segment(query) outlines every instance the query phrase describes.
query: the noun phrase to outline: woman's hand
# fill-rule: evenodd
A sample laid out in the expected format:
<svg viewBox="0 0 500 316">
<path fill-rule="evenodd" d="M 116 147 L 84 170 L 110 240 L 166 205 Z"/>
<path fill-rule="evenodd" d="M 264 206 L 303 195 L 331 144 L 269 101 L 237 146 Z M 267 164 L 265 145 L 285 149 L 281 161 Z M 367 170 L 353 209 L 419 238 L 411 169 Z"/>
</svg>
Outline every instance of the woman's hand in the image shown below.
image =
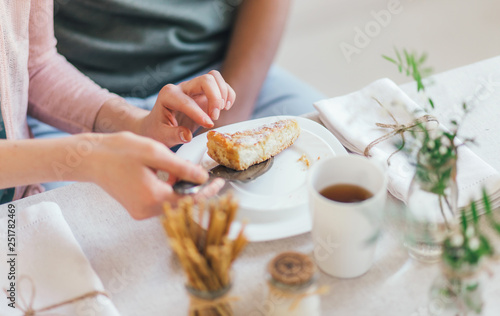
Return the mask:
<svg viewBox="0 0 500 316">
<path fill-rule="evenodd" d="M 88 164 L 82 164 L 82 171 L 91 175 L 91 180 L 99 185 L 126 208 L 134 219 L 143 219 L 161 214 L 163 202 L 169 202 L 175 204 L 178 199 L 182 197 L 174 193 L 171 185 L 177 178 L 198 183 L 204 183 L 208 178 L 207 171 L 200 166 L 184 160 L 173 153 L 162 144 L 154 140 L 127 132 L 104 135 L 100 134 L 85 135 L 99 139 L 87 160 Z M 207 186 L 199 193 L 193 197 L 197 198 L 214 196 L 224 185 L 224 180 L 218 179 Z M 158 178 L 156 172 L 160 170 L 169 173 L 169 182 L 164 182 Z"/>
<path fill-rule="evenodd" d="M 171 185 L 177 178 L 198 183 L 206 182 L 209 174 L 201 167 L 178 157 L 162 144 L 154 140 L 128 132 L 120 132 L 111 134 L 82 134 L 74 136 L 50 139 L 0 140 L 0 189 L 34 183 L 58 181 L 76 181 L 93 182 L 99 185 L 126 208 L 133 218 L 142 219 L 161 214 L 164 201 L 174 204 L 181 196 L 174 193 Z M 224 180 L 218 179 L 210 183 L 200 193 L 193 196 L 195 198 L 208 197 L 216 194 L 224 184 Z M 169 182 L 161 181 L 156 174 L 161 170 L 169 173 Z"/>
<path fill-rule="evenodd" d="M 234 103 L 236 98 L 234 90 L 226 83 L 221 75 L 218 71 L 213 70 L 206 74 L 176 85 L 171 84 L 164 86 L 160 92 L 154 107 L 150 113 L 141 120 L 138 134 L 152 138 L 163 143 L 169 147 L 182 143 L 186 143 L 192 140 L 192 134 L 199 126 L 210 128 L 214 126 L 214 121 L 218 119 L 222 110 L 229 110 Z"/>
</svg>

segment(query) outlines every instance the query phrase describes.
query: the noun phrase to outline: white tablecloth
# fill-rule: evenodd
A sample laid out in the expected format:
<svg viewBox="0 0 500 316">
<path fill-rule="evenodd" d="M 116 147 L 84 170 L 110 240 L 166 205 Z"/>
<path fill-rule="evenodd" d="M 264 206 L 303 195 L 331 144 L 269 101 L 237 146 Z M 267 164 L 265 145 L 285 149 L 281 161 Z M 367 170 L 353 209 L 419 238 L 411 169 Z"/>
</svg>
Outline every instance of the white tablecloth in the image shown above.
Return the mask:
<svg viewBox="0 0 500 316">
<path fill-rule="evenodd" d="M 166 242 L 166 238 L 157 218 L 138 222 L 131 219 L 120 205 L 95 185 L 80 183 L 14 202 L 18 210 L 42 201 L 54 201 L 59 205 L 74 235 L 111 297 L 113 302 L 122 315 L 186 315 L 188 303 L 182 271 Z M 320 284 L 330 284 L 331 292 L 322 298 L 323 315 L 394 315 L 427 316 L 428 294 L 429 287 L 438 272 L 438 266 L 421 264 L 409 259 L 406 250 L 402 247 L 396 223 L 389 223 L 386 232 L 378 244 L 375 264 L 367 274 L 355 279 L 341 280 L 321 274 Z M 500 125 L 496 122 L 500 116 L 500 57 L 498 57 L 434 76 L 436 84 L 427 90 L 438 107 L 438 118 L 447 118 L 453 111 L 453 105 L 460 106 L 464 99 L 476 104 L 476 109 L 469 114 L 463 127 L 468 135 L 475 136 L 480 145 L 471 149 L 500 172 Z M 266 264 L 277 253 L 287 250 L 294 250 L 312 254 L 313 246 L 309 233 L 282 240 L 250 244 L 235 265 L 235 284 L 232 293 L 243 298 L 235 306 L 236 315 L 262 315 L 265 310 L 272 307 L 273 302 L 267 301 L 265 279 Z M 496 275 L 486 283 L 485 296 L 486 303 L 484 315 L 498 315 L 500 310 L 500 265 L 495 268 Z M 401 86 L 411 97 L 415 96 L 413 83 Z M 7 209 L 4 204 L 0 209 L 0 217 L 6 215 Z"/>
</svg>

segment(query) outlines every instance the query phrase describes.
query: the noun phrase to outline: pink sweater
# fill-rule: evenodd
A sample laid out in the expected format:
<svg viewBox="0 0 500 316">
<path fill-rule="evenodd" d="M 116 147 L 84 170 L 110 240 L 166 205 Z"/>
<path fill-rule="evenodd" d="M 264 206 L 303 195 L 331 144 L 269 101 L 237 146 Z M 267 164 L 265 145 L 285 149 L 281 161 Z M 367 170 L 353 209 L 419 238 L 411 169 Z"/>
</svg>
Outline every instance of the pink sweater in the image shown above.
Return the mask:
<svg viewBox="0 0 500 316">
<path fill-rule="evenodd" d="M 104 101 L 117 96 L 101 88 L 82 74 L 56 52 L 56 41 L 53 30 L 53 0 L 1 0 L 0 5 L 0 89 L 1 113 L 3 118 L 8 139 L 18 139 L 29 138 L 30 134 L 26 119 L 27 113 L 44 122 L 71 133 L 86 132 L 91 131 L 97 114 Z M 38 186 L 16 188 L 14 199 L 40 191 Z"/>
</svg>

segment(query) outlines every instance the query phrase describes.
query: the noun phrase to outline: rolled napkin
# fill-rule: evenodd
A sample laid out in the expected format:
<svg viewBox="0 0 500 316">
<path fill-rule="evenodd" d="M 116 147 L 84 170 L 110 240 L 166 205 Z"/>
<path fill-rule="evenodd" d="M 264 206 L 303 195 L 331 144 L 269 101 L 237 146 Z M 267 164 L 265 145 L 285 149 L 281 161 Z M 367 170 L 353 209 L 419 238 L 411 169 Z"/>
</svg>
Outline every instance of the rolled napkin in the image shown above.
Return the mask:
<svg viewBox="0 0 500 316">
<path fill-rule="evenodd" d="M 375 140 L 389 133 L 391 129 L 379 127 L 376 123 L 389 124 L 396 124 L 389 114 L 389 112 L 395 117 L 399 124 L 411 125 L 417 118 L 427 114 L 394 83 L 388 79 L 381 79 L 376 81 L 359 91 L 347 95 L 319 101 L 314 104 L 315 108 L 319 111 L 321 121 L 339 140 L 348 150 L 361 155 L 367 146 Z M 458 207 L 462 207 L 468 204 L 471 199 L 479 199 L 483 185 L 492 193 L 497 193 L 500 180 L 500 174 L 476 155 L 467 146 L 461 146 L 458 153 L 457 172 L 457 181 L 459 193 Z M 411 165 L 406 153 L 400 152 L 391 157 L 388 173 L 389 182 L 388 189 L 392 195 L 406 203 L 409 187 L 416 168 Z M 394 143 L 401 140 L 401 136 L 397 135 L 392 138 L 377 144 L 370 150 L 370 154 L 374 159 L 385 161 L 397 150 Z M 411 137 L 407 131 L 407 137 Z M 383 106 L 379 105 L 377 99 Z M 445 128 L 440 124 L 440 128 Z"/>
<path fill-rule="evenodd" d="M 52 202 L 43 202 L 24 209 L 16 209 L 16 201 L 11 204 L 5 204 L 0 207 L 0 246 L 1 252 L 0 270 L 3 274 L 0 283 L 2 294 L 0 298 L 0 315 L 100 315 L 120 315 L 108 297 L 100 280 L 92 268 L 62 215 L 59 206 Z M 14 236 L 15 244 L 8 244 L 7 239 L 9 234 Z M 15 271 L 15 279 L 6 277 L 9 271 Z M 12 309 L 12 300 L 6 298 L 14 296 L 17 307 Z M 14 235 L 9 229 L 15 219 Z M 15 282 L 14 287 L 10 282 Z"/>
</svg>

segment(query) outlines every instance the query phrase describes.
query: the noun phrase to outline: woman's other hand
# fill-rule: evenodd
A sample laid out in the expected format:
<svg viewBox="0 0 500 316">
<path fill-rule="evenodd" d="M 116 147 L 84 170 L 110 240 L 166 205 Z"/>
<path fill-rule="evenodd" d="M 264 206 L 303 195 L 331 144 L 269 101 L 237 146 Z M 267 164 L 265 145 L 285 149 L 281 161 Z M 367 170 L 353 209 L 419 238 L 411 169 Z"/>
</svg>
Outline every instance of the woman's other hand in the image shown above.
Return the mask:
<svg viewBox="0 0 500 316">
<path fill-rule="evenodd" d="M 221 111 L 230 109 L 236 100 L 236 95 L 233 89 L 226 83 L 221 75 L 218 71 L 213 70 L 208 73 L 177 85 L 170 84 L 163 87 L 152 110 L 140 123 L 139 134 L 145 136 L 152 138 L 163 143 L 169 147 L 179 144 L 191 141 L 193 132 L 199 127 L 210 128 L 214 126 L 214 121 L 218 119 Z"/>
</svg>

